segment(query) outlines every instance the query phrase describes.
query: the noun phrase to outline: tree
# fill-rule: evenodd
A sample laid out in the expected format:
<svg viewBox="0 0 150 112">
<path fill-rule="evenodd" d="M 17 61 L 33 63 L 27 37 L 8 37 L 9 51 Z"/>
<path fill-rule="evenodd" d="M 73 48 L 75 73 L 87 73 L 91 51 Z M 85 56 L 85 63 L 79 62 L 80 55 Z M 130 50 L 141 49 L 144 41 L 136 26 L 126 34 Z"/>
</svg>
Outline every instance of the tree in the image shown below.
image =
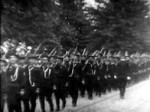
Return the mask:
<svg viewBox="0 0 150 112">
<path fill-rule="evenodd" d="M 148 5 L 146 1 L 140 0 L 110 0 L 109 2 L 105 0 L 97 0 L 98 5 L 98 9 L 90 8 L 86 8 L 89 13 L 90 18 L 89 21 L 91 21 L 92 26 L 92 30 L 89 35 L 92 39 L 93 37 L 93 41 L 90 46 L 93 49 L 97 49 L 101 47 L 101 46 L 105 46 L 108 48 L 116 49 L 121 50 L 128 50 L 132 52 L 136 51 L 140 51 L 147 50 L 146 45 L 143 40 L 142 41 L 144 35 L 142 35 L 145 31 L 148 24 L 146 24 L 148 19 L 144 17 L 146 17 L 149 11 Z"/>
<path fill-rule="evenodd" d="M 150 26 L 150 22 L 149 17 L 146 16 L 149 11 L 148 6 L 146 1 L 142 0 L 96 0 L 97 4 L 97 8 L 85 7 L 84 0 L 2 0 L 1 15 L 1 33 L 2 41 L 8 38 L 13 39 L 20 41 L 25 41 L 29 45 L 36 46 L 40 43 L 51 42 L 45 45 L 49 48 L 54 46 L 61 47 L 67 50 L 71 48 L 78 46 L 78 49 L 82 49 L 86 47 L 91 51 L 97 49 L 101 49 L 102 45 L 103 46 L 117 50 L 129 50 L 132 52 L 137 51 L 149 50 L 150 52 L 148 45 L 148 41 L 143 41 L 148 39 L 148 30 Z"/>
<path fill-rule="evenodd" d="M 37 46 L 38 44 L 48 40 L 55 44 L 56 45 L 60 45 L 61 36 L 60 36 L 58 31 L 64 30 L 65 32 L 67 29 L 68 28 L 64 29 L 63 27 L 60 27 L 62 24 L 61 20 L 60 20 L 58 11 L 59 9 L 57 5 L 55 4 L 55 0 L 2 0 L 2 6 L 1 11 L 2 9 L 1 18 L 2 16 L 1 23 L 2 23 L 1 27 L 1 31 L 2 41 L 8 38 L 13 39 L 15 39 L 19 41 L 25 41 L 28 45 Z"/>
<path fill-rule="evenodd" d="M 89 42 L 87 38 L 86 38 L 88 34 L 87 32 L 91 31 L 90 30 L 90 22 L 87 20 L 86 20 L 83 8 L 84 6 L 84 1 L 82 0 L 78 1 L 80 0 L 61 0 L 60 5 L 61 3 L 62 11 L 62 12 L 60 16 L 63 21 L 70 26 L 73 27 L 75 32 L 76 32 L 72 37 L 74 41 L 73 46 L 74 47 L 78 46 L 78 49 L 83 49 Z"/>
</svg>

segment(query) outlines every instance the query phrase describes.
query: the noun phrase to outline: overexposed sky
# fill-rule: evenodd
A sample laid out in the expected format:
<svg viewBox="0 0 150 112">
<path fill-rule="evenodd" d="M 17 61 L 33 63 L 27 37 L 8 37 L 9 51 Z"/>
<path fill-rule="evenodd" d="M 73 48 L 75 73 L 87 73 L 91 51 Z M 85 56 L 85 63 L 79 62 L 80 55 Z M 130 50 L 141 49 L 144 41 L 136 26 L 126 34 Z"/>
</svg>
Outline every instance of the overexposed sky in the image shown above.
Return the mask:
<svg viewBox="0 0 150 112">
<path fill-rule="evenodd" d="M 105 8 L 105 7 L 104 3 L 97 4 L 99 3 L 95 2 L 95 0 L 84 0 L 86 4 L 86 7 L 90 7 L 97 8 L 99 6 Z M 109 2 L 109 0 L 105 0 L 105 2 Z"/>
<path fill-rule="evenodd" d="M 97 2 L 96 4 L 95 0 L 84 0 L 85 2 L 86 4 L 87 2 L 86 6 L 90 7 L 97 8 Z M 147 0 L 149 4 L 150 4 L 150 0 Z M 109 0 L 104 0 L 107 2 L 109 2 Z M 102 5 L 102 7 L 103 7 L 103 6 Z"/>
<path fill-rule="evenodd" d="M 88 4 L 85 6 L 96 8 L 97 6 L 97 2 L 96 4 L 95 0 L 85 0 L 85 4 L 86 3 Z"/>
</svg>

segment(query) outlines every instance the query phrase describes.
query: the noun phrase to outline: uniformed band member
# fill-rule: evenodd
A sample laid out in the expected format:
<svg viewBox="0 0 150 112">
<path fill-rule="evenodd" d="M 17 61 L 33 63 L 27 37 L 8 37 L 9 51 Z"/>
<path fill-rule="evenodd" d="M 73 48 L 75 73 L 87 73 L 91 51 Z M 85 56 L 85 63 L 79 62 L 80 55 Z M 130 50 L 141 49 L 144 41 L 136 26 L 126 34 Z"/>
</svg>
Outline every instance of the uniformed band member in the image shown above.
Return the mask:
<svg viewBox="0 0 150 112">
<path fill-rule="evenodd" d="M 124 99 L 125 92 L 127 83 L 127 75 L 130 75 L 128 73 L 128 69 L 130 71 L 129 63 L 128 62 L 125 58 L 126 57 L 121 57 L 121 59 L 119 63 L 118 64 L 118 68 L 117 66 L 118 70 L 117 69 L 118 74 L 117 77 L 118 75 L 118 85 L 120 93 L 120 98 Z"/>
<path fill-rule="evenodd" d="M 72 98 L 72 105 L 75 106 L 77 105 L 78 94 L 80 81 L 80 77 L 82 73 L 82 67 L 80 63 L 79 62 L 79 55 L 77 55 L 73 54 L 72 57 L 72 59 L 70 63 L 69 70 L 69 92 Z"/>
<path fill-rule="evenodd" d="M 0 96 L 1 102 L 1 112 L 5 111 L 4 110 L 4 107 L 5 101 L 7 90 L 7 80 L 6 73 L 7 65 L 7 61 L 2 59 L 0 61 L 0 68 L 1 66 L 0 73 L 1 77 L 0 77 L 1 79 L 0 83 L 1 81 L 1 90 L 0 88 L 1 93 L 0 91 L 1 95 L 0 94 L 1 98 Z"/>
<path fill-rule="evenodd" d="M 65 87 L 68 80 L 68 75 L 67 68 L 63 65 L 62 61 L 63 60 L 57 57 L 57 63 L 55 67 L 53 67 L 51 72 L 53 81 L 53 87 L 56 100 L 56 107 L 57 107 L 56 111 L 59 111 L 60 109 L 60 98 L 62 101 L 62 108 L 64 109 L 66 105 L 66 91 Z"/>
<path fill-rule="evenodd" d="M 43 56 L 41 60 L 41 62 L 42 66 L 39 68 L 41 71 L 41 78 L 39 78 L 39 81 L 41 82 L 39 82 L 41 86 L 40 87 L 39 97 L 41 106 L 42 112 L 45 112 L 45 97 L 50 107 L 50 111 L 53 111 L 54 110 L 53 105 L 52 97 L 53 89 L 53 80 L 51 72 L 52 70 L 52 66 L 50 66 L 48 62 L 49 58 L 47 56 Z"/>
<path fill-rule="evenodd" d="M 21 102 L 20 91 L 21 87 L 23 84 L 23 78 L 19 72 L 20 68 L 18 64 L 17 65 L 18 61 L 18 57 L 15 55 L 11 55 L 9 58 L 10 65 L 8 67 L 6 73 L 8 89 L 7 94 L 8 99 L 7 97 L 8 108 L 9 112 L 14 112 L 12 111 L 21 112 Z"/>
<path fill-rule="evenodd" d="M 41 111 L 45 112 L 45 99 L 48 103 L 51 112 L 54 111 L 54 107 L 52 95 L 54 92 L 56 104 L 56 110 L 59 111 L 60 109 L 60 99 L 62 102 L 62 109 L 64 109 L 66 105 L 66 99 L 67 95 L 70 95 L 72 99 L 72 105 L 77 107 L 77 103 L 79 94 L 83 97 L 87 94 L 85 94 L 87 91 L 88 99 L 93 100 L 93 94 L 100 96 L 105 93 L 113 91 L 118 89 L 120 92 L 120 98 L 124 100 L 126 88 L 129 85 L 140 82 L 139 81 L 147 79 L 149 77 L 150 67 L 150 58 L 142 56 L 136 57 L 138 56 L 128 56 L 124 55 L 116 56 L 105 56 L 101 54 L 93 55 L 88 55 L 77 53 L 71 53 L 64 56 L 60 56 L 52 55 L 53 53 L 48 54 L 44 52 L 43 55 L 39 55 L 35 54 L 34 55 L 30 54 L 30 56 L 21 55 L 19 56 L 14 54 L 10 55 L 7 59 L 5 58 L 0 60 L 1 68 L 0 72 L 1 76 L 1 111 L 3 111 L 5 101 L 7 101 L 8 107 L 9 112 L 14 112 L 12 111 L 20 112 L 24 110 L 24 112 L 35 112 L 36 106 L 36 102 L 38 95 L 39 97 Z M 21 107 L 21 100 L 23 103 L 23 110 Z"/>
<path fill-rule="evenodd" d="M 94 87 L 93 89 L 94 85 L 94 80 L 95 72 L 96 72 L 94 68 L 94 61 L 93 57 L 89 57 L 83 69 L 84 72 L 85 86 L 88 93 L 88 98 L 91 99 L 93 98 L 93 91 Z"/>
<path fill-rule="evenodd" d="M 29 80 L 29 75 L 28 71 L 29 73 L 28 69 L 28 65 L 26 57 L 22 56 L 23 57 L 19 57 L 18 64 L 20 68 L 19 70 L 19 74 L 21 75 L 23 79 L 23 83 L 21 87 L 20 93 L 21 97 L 22 102 L 23 100 L 24 108 L 24 112 L 29 112 L 30 108 L 29 110 L 29 90 L 30 84 L 28 78 Z"/>
<path fill-rule="evenodd" d="M 80 70 L 81 68 L 80 72 L 81 71 L 79 84 L 79 88 L 81 96 L 82 97 L 86 96 L 85 95 L 85 88 L 86 90 L 85 86 L 84 73 L 85 75 L 83 67 L 85 66 L 86 60 L 86 56 L 82 55 L 80 58 Z"/>
</svg>

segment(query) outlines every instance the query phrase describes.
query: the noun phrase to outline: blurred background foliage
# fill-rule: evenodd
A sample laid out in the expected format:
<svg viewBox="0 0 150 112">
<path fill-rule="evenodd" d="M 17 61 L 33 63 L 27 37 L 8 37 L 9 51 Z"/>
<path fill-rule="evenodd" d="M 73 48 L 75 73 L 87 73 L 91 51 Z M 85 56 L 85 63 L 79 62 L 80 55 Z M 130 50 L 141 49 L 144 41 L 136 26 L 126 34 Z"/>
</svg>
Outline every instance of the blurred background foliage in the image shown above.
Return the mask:
<svg viewBox="0 0 150 112">
<path fill-rule="evenodd" d="M 103 48 L 104 47 L 109 49 L 120 50 L 127 50 L 130 52 L 150 52 L 150 19 L 149 6 L 148 1 L 144 0 L 96 0 L 96 6 L 92 7 L 86 6 L 85 0 L 1 0 L 1 43 L 7 39 L 11 39 L 17 42 L 24 42 L 28 45 L 34 46 L 38 46 L 40 43 L 48 49 L 52 49 L 56 46 L 58 49 L 62 49 L 69 50 L 67 49 L 78 47 L 79 50 L 86 47 L 90 51 Z"/>
</svg>

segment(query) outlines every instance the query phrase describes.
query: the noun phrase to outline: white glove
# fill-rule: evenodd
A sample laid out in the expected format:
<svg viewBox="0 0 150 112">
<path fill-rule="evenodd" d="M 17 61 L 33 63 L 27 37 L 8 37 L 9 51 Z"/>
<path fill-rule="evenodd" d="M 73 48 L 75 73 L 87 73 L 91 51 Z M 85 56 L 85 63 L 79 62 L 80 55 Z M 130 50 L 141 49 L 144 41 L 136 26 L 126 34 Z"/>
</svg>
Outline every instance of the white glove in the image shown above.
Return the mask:
<svg viewBox="0 0 150 112">
<path fill-rule="evenodd" d="M 36 90 L 36 93 L 40 93 L 40 89 L 38 87 Z"/>
<path fill-rule="evenodd" d="M 68 82 L 64 85 L 67 87 L 68 87 Z"/>
<path fill-rule="evenodd" d="M 82 84 L 85 84 L 85 82 L 86 81 L 82 80 Z"/>
<path fill-rule="evenodd" d="M 20 94 L 22 97 L 25 93 L 24 89 L 21 89 Z"/>
<path fill-rule="evenodd" d="M 131 80 L 131 77 L 129 76 L 127 76 L 127 80 Z"/>
<path fill-rule="evenodd" d="M 55 90 L 57 89 L 55 84 L 53 87 L 54 91 Z"/>
<path fill-rule="evenodd" d="M 114 79 L 117 79 L 117 77 L 118 76 L 114 75 Z"/>
</svg>

